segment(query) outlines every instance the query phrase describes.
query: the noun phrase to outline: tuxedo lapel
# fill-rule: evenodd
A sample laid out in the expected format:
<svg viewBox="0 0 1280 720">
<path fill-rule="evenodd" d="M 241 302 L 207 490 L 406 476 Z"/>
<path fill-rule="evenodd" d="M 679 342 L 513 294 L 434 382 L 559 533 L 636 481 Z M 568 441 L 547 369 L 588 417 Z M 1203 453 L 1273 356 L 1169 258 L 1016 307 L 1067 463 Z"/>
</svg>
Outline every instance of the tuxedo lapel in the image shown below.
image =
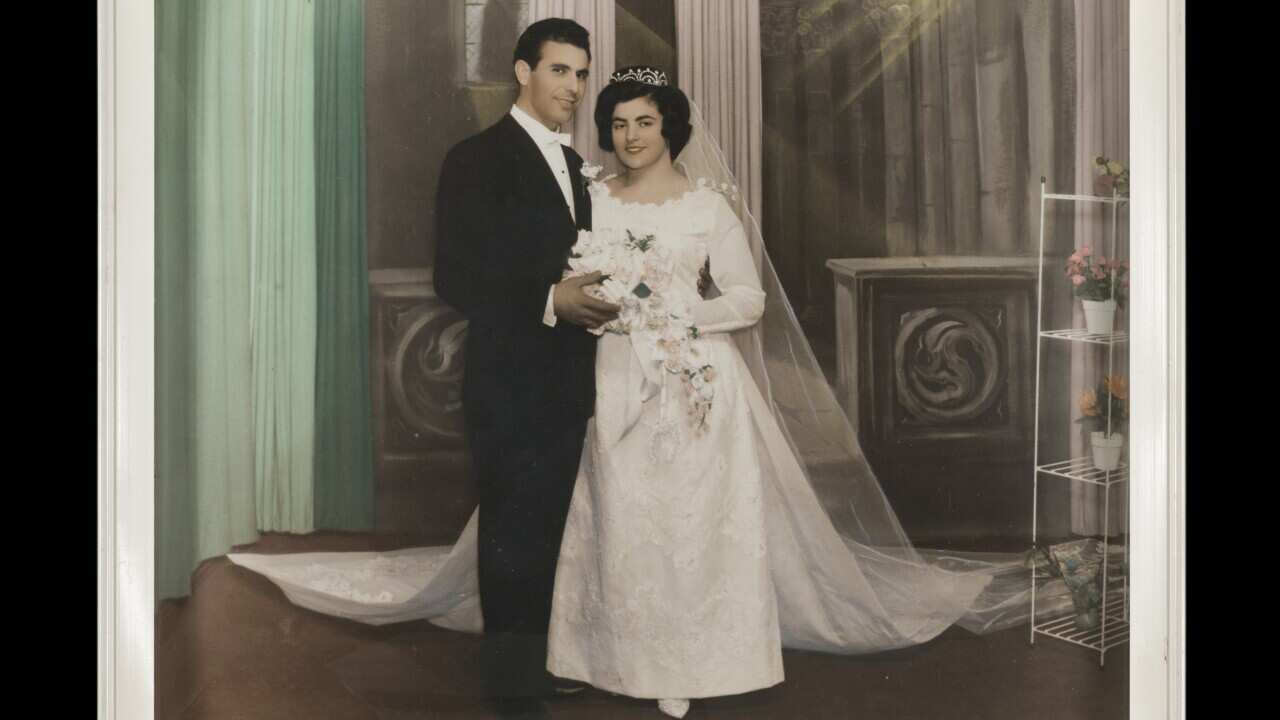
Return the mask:
<svg viewBox="0 0 1280 720">
<path fill-rule="evenodd" d="M 568 167 L 575 204 L 576 225 L 578 229 L 591 229 L 591 206 L 589 194 L 586 188 L 586 181 L 581 172 L 584 162 L 580 155 L 570 147 L 563 147 Z"/>
</svg>

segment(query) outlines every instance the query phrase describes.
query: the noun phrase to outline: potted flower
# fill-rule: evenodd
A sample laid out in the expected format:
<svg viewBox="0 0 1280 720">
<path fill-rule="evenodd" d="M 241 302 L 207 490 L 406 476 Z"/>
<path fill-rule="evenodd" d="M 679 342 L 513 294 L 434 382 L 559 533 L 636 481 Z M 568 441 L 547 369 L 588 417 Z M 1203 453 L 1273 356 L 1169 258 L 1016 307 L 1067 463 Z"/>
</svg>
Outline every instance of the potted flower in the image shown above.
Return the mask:
<svg viewBox="0 0 1280 720">
<path fill-rule="evenodd" d="M 1089 245 L 1077 249 L 1069 258 L 1066 267 L 1066 276 L 1072 284 L 1074 295 L 1082 300 L 1086 318 L 1086 327 L 1090 333 L 1108 334 L 1112 332 L 1117 308 L 1123 308 L 1127 297 L 1129 264 L 1128 260 L 1109 259 L 1096 254 Z"/>
<path fill-rule="evenodd" d="M 1101 195 L 1108 196 L 1117 195 L 1123 198 L 1127 198 L 1129 193 L 1129 171 L 1122 163 L 1102 156 L 1096 156 L 1094 160 L 1095 166 L 1095 192 Z"/>
<path fill-rule="evenodd" d="M 1092 431 L 1090 435 L 1094 467 L 1106 471 L 1117 470 L 1124 443 L 1123 431 L 1127 428 L 1128 406 L 1127 379 L 1123 376 L 1107 376 L 1094 390 L 1085 391 L 1080 398 L 1079 405 L 1083 415 L 1076 421 Z"/>
</svg>

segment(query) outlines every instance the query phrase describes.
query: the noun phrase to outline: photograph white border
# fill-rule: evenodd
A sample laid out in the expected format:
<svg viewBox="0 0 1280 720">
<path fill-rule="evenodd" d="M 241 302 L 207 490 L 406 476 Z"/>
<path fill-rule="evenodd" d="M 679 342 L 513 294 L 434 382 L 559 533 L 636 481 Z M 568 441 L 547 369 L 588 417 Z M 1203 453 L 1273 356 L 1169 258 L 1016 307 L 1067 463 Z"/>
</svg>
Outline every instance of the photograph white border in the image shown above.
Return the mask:
<svg viewBox="0 0 1280 720">
<path fill-rule="evenodd" d="M 98 0 L 99 106 L 99 227 L 98 250 L 99 294 L 98 395 L 99 423 L 98 464 L 99 718 L 146 719 L 154 718 L 154 364 L 154 236 L 155 232 L 154 149 L 154 30 L 155 0 Z"/>
<path fill-rule="evenodd" d="M 154 717 L 154 434 L 155 0 L 98 0 L 98 297 L 98 719 L 148 720 Z M 1130 0 L 1130 122 L 1132 302 L 1131 307 L 1131 558 L 1130 719 L 1185 717 L 1185 400 L 1185 0 Z"/>
</svg>

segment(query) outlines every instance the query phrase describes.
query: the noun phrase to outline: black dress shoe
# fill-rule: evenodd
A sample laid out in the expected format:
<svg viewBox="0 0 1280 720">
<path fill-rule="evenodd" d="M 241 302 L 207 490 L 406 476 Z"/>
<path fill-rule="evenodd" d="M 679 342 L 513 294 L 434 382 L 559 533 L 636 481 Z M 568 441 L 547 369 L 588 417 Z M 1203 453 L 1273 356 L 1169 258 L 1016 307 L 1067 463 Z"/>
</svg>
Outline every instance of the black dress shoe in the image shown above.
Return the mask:
<svg viewBox="0 0 1280 720">
<path fill-rule="evenodd" d="M 574 680 L 556 677 L 551 677 L 551 684 L 554 696 L 561 697 L 571 696 L 579 694 L 584 691 L 590 686 L 586 683 Z"/>
</svg>

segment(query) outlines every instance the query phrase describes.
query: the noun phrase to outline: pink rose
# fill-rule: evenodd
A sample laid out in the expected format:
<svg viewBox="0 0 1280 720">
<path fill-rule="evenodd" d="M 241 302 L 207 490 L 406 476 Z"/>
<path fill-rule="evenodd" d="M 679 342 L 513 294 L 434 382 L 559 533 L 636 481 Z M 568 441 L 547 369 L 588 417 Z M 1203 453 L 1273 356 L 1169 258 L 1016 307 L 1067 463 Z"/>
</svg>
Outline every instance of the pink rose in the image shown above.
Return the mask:
<svg viewBox="0 0 1280 720">
<path fill-rule="evenodd" d="M 1082 256 L 1087 257 L 1091 256 L 1094 253 L 1089 245 L 1084 246 L 1078 251 Z"/>
<path fill-rule="evenodd" d="M 1079 264 L 1077 263 L 1082 263 L 1083 259 L 1078 250 L 1069 257 L 1069 262 Z"/>
<path fill-rule="evenodd" d="M 1099 267 L 1094 267 L 1092 273 L 1094 278 L 1100 280 L 1105 278 L 1106 274 Z"/>
<path fill-rule="evenodd" d="M 1078 287 L 1083 284 L 1084 284 L 1085 280 L 1084 276 L 1080 275 L 1076 275 L 1071 278 L 1073 285 Z"/>
</svg>

